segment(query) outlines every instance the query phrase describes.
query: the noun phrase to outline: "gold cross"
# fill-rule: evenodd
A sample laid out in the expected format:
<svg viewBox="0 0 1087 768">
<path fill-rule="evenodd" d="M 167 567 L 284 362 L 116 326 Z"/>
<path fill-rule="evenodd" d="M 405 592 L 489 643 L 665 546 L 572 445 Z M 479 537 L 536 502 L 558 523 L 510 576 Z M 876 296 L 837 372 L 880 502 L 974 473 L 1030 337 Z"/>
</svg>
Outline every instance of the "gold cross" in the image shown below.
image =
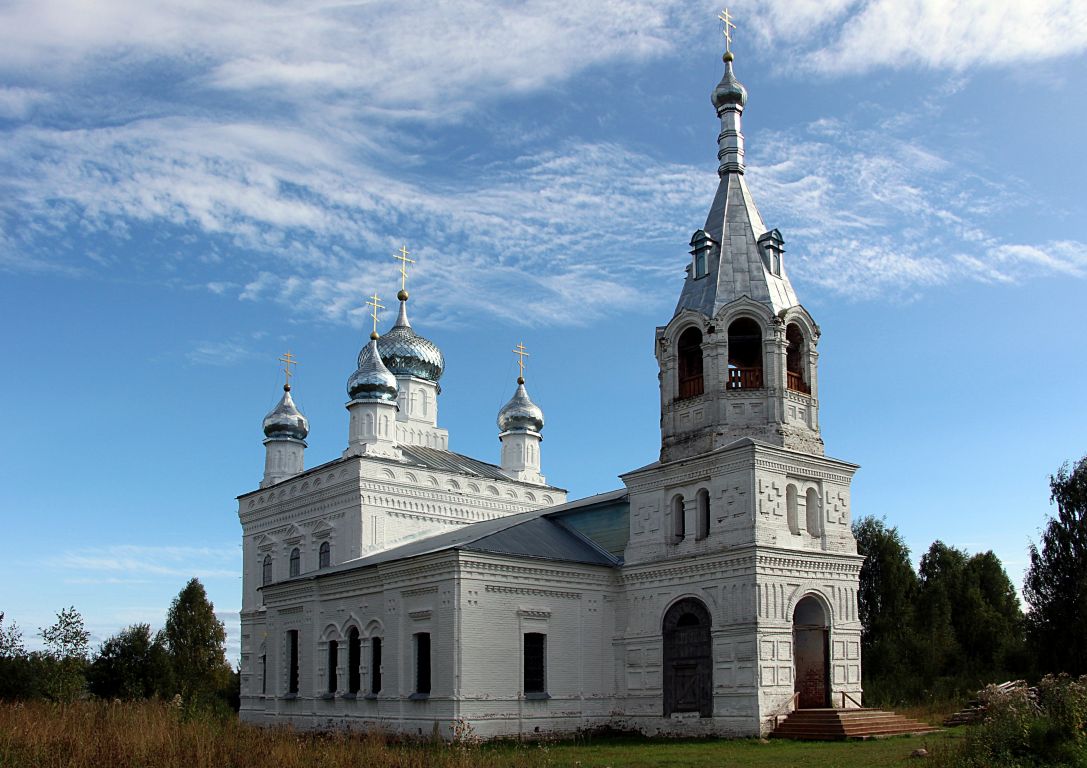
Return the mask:
<svg viewBox="0 0 1087 768">
<path fill-rule="evenodd" d="M 372 307 L 373 331 L 376 339 L 378 318 L 378 309 L 384 309 L 384 306 L 380 304 L 379 296 L 375 293 L 365 305 Z"/>
<path fill-rule="evenodd" d="M 729 51 L 732 40 L 732 34 L 731 30 L 735 29 L 736 25 L 732 21 L 732 17 L 726 7 L 718 16 L 719 20 L 723 23 L 723 31 L 726 41 L 726 51 Z"/>
<path fill-rule="evenodd" d="M 394 255 L 394 258 L 401 262 L 400 270 L 402 277 L 402 286 L 401 290 L 406 290 L 407 263 L 415 264 L 415 260 L 408 258 L 409 251 L 406 249 L 406 245 L 402 245 L 401 249 L 399 249 L 399 255 Z"/>
<path fill-rule="evenodd" d="M 291 365 L 298 365 L 297 361 L 289 350 L 277 360 L 284 363 L 285 381 L 285 388 L 289 389 L 290 383 L 290 377 L 293 375 L 291 369 Z"/>
<path fill-rule="evenodd" d="M 522 341 L 513 351 L 518 357 L 519 372 L 519 378 L 523 379 L 524 369 L 525 365 L 524 358 L 531 355 L 527 351 Z"/>
</svg>

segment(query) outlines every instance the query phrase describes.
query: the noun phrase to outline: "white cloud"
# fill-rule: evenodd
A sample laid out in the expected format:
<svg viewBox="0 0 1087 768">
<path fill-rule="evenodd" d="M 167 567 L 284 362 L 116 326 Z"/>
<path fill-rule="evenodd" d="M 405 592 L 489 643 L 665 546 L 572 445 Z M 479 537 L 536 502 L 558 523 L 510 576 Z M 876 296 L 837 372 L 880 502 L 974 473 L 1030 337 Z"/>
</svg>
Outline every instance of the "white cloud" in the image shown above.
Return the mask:
<svg viewBox="0 0 1087 768">
<path fill-rule="evenodd" d="M 979 0 L 863 0 L 832 0 L 823 3 L 810 0 L 766 0 L 752 11 L 751 27 L 757 38 L 783 52 L 781 59 L 791 68 L 836 73 L 863 72 L 882 67 L 900 69 L 918 66 L 959 71 L 978 66 L 1001 66 L 1078 54 L 1087 50 L 1087 6 L 1079 0 L 1034 0 L 1020 3 Z"/>
<path fill-rule="evenodd" d="M 101 583 L 121 583 L 146 582 L 164 577 L 177 578 L 235 578 L 240 572 L 240 551 L 237 546 L 211 547 L 117 545 L 67 551 L 51 559 L 49 564 L 55 568 L 73 572 L 77 575 L 71 577 L 81 584 L 96 579 Z"/>
</svg>

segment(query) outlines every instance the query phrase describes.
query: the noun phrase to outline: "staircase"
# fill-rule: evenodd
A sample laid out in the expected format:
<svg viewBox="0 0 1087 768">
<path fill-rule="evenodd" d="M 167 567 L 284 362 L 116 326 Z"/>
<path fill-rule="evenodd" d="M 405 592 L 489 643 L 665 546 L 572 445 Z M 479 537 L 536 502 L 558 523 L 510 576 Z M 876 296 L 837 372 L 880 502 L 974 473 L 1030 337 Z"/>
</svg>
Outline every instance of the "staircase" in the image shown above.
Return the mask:
<svg viewBox="0 0 1087 768">
<path fill-rule="evenodd" d="M 770 738 L 784 738 L 802 740 L 830 740 L 863 739 L 899 735 L 932 733 L 939 730 L 930 725 L 890 712 L 867 708 L 839 709 L 796 709 L 770 734 Z"/>
</svg>

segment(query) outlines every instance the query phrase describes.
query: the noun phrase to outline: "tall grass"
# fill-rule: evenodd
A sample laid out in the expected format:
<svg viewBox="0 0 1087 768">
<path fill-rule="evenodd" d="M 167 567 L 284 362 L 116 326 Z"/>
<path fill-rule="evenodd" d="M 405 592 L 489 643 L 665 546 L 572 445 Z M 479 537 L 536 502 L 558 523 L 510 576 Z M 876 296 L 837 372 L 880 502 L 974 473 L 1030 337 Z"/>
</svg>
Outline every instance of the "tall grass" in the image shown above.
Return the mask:
<svg viewBox="0 0 1087 768">
<path fill-rule="evenodd" d="M 60 704 L 37 702 L 22 704 L 0 704 L 0 767 L 13 768 L 264 768 L 388 766 L 399 768 L 487 768 L 502 766 L 534 768 L 545 763 L 539 749 L 510 747 L 497 751 L 480 747 L 441 743 L 401 744 L 388 741 L 381 735 L 338 732 L 319 734 L 295 731 L 289 728 L 262 728 L 242 724 L 235 719 L 210 716 L 188 717 L 171 704 L 155 702 L 124 703 L 91 701 Z"/>
</svg>

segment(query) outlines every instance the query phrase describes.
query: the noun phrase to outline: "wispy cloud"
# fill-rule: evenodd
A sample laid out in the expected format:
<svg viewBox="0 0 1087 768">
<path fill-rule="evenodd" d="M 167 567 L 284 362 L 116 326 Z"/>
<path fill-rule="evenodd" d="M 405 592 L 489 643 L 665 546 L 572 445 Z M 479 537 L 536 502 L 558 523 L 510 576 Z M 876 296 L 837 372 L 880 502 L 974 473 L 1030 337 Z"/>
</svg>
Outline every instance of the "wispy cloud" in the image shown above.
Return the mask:
<svg viewBox="0 0 1087 768">
<path fill-rule="evenodd" d="M 51 567 L 72 573 L 73 583 L 126 583 L 155 580 L 165 577 L 175 578 L 236 578 L 240 572 L 240 552 L 237 546 L 196 547 L 127 545 L 110 546 L 70 550 L 50 559 Z"/>
</svg>

